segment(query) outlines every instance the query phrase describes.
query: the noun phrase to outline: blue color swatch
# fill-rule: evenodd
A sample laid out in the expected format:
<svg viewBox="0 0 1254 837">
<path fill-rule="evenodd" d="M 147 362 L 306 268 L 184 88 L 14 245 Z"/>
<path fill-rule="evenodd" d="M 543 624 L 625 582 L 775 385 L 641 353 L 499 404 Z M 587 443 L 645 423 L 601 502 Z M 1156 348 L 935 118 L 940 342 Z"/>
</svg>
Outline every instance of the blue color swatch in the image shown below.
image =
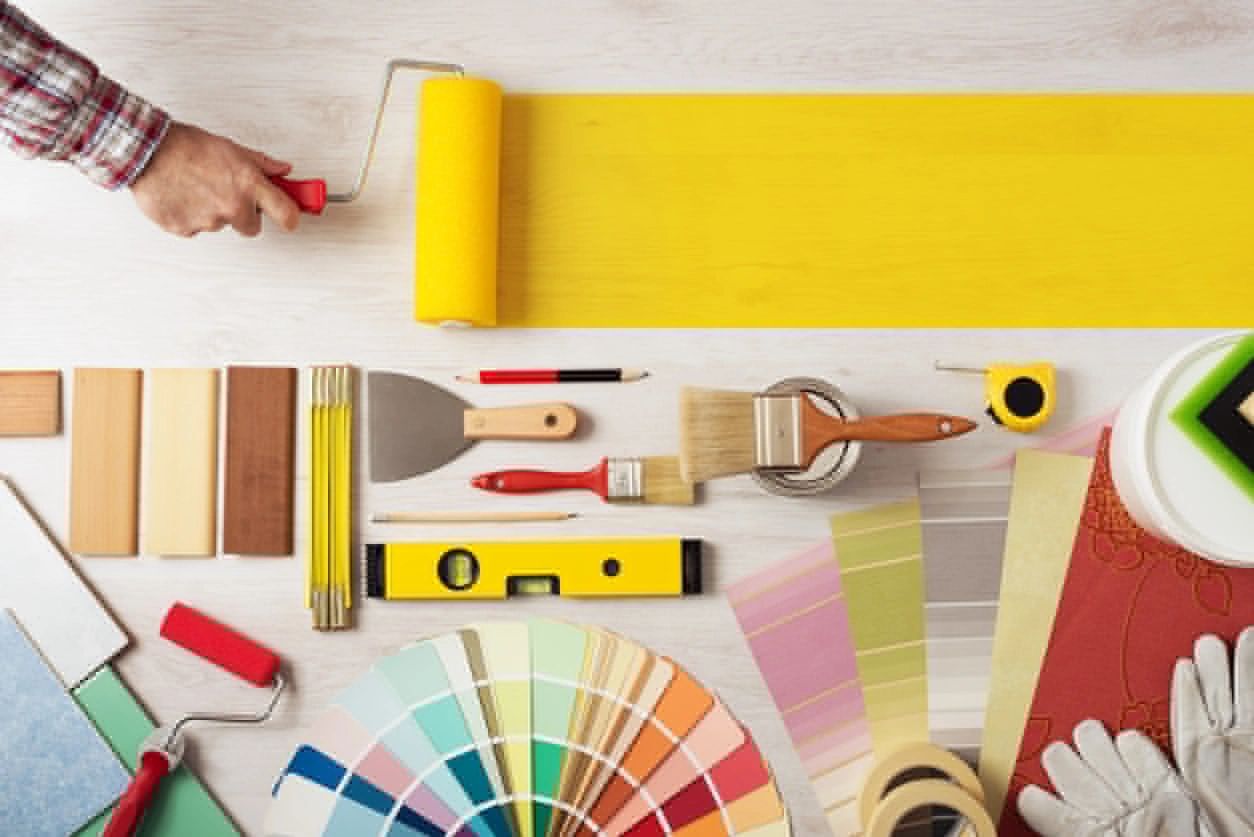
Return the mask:
<svg viewBox="0 0 1254 837">
<path fill-rule="evenodd" d="M 131 777 L 27 637 L 8 610 L 0 611 L 0 706 L 5 707 L 0 717 L 0 818 L 5 833 L 25 837 L 62 837 L 77 830 L 119 797 Z"/>
</svg>

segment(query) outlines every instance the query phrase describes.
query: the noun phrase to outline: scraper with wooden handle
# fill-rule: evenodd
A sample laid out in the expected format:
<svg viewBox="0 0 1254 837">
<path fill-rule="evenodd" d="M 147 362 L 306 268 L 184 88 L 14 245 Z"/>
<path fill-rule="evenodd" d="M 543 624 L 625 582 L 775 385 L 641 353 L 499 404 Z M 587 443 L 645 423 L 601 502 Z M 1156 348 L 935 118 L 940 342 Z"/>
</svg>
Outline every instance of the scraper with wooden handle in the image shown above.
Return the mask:
<svg viewBox="0 0 1254 837">
<path fill-rule="evenodd" d="M 476 408 L 451 392 L 420 378 L 391 372 L 369 372 L 368 380 L 370 472 L 372 482 L 393 482 L 424 474 L 448 463 L 481 439 L 550 441 L 569 438 L 576 430 L 577 412 L 566 403 L 546 403 L 494 408 Z"/>
</svg>

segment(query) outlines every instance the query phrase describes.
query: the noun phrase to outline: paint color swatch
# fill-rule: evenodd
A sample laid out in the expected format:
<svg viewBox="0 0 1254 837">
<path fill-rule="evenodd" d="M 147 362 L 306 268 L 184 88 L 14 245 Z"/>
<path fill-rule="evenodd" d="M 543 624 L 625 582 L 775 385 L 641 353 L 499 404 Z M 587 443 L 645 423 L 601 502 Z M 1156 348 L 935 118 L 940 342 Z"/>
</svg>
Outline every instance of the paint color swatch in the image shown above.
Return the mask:
<svg viewBox="0 0 1254 837">
<path fill-rule="evenodd" d="M 600 629 L 540 620 L 528 622 L 479 624 L 412 645 L 378 662 L 317 719 L 275 784 L 264 832 L 288 837 L 357 835 L 492 837 L 610 837 L 685 834 L 694 837 L 740 834 L 789 835 L 786 813 L 766 763 L 748 735 L 723 704 L 670 661 L 622 637 Z"/>
<path fill-rule="evenodd" d="M 919 501 L 909 500 L 833 515 L 831 522 L 835 552 L 841 568 L 841 577 L 875 754 L 881 757 L 899 745 L 928 739 L 928 695 L 925 639 L 923 551 Z"/>
<path fill-rule="evenodd" d="M 925 576 L 925 623 L 927 656 L 929 725 L 932 742 L 954 751 L 974 764 L 979 754 L 988 688 L 1011 486 L 1011 472 L 1002 468 L 925 471 L 919 475 L 919 488 Z"/>
<path fill-rule="evenodd" d="M 1118 413 L 1118 408 L 1103 412 L 1044 439 L 1031 446 L 1033 450 L 1091 458 L 1095 456 L 1105 429 L 1113 425 Z M 989 463 L 987 467 L 1014 468 L 1016 461 L 1016 451 Z"/>
<path fill-rule="evenodd" d="M 0 475 L 0 574 L 0 606 L 11 609 L 67 689 L 76 686 L 125 647 L 129 641 L 120 627 L 76 571 L 70 558 L 9 479 Z"/>
<path fill-rule="evenodd" d="M 0 609 L 0 706 L 0 765 L 0 821 L 6 834 L 34 837 L 61 837 L 78 829 L 119 797 L 130 778 L 119 760 L 67 692 L 9 611 Z"/>
<path fill-rule="evenodd" d="M 192 771 L 188 764 L 184 763 L 163 780 L 160 791 L 149 804 L 138 834 L 142 836 L 194 834 L 198 837 L 239 837 L 240 832 Z M 104 666 L 74 690 L 73 697 L 129 770 L 136 770 L 141 746 L 156 727 L 133 695 L 110 666 Z M 75 837 L 100 837 L 112 813 L 112 807 L 75 833 Z"/>
<path fill-rule="evenodd" d="M 728 599 L 818 798 L 833 835 L 853 834 L 860 830 L 856 798 L 871 763 L 871 739 L 840 575 L 830 542 L 825 542 L 800 554 L 774 564 L 729 587 Z"/>
<path fill-rule="evenodd" d="M 1013 477 L 1000 590 L 1000 608 L 996 618 L 989 687 L 979 768 L 989 811 L 995 820 L 1000 814 L 1014 768 L 1014 764 L 1070 557 L 1092 467 L 1091 458 L 1027 450 L 1018 453 Z"/>
</svg>

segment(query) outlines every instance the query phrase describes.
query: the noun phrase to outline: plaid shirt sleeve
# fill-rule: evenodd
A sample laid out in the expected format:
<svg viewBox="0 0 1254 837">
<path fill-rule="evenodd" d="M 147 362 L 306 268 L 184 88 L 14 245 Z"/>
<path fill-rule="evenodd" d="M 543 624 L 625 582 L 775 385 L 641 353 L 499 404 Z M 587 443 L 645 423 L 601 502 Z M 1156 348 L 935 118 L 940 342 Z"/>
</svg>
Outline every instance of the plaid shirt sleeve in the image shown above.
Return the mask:
<svg viewBox="0 0 1254 837">
<path fill-rule="evenodd" d="M 141 172 L 163 138 L 170 122 L 167 114 L 100 73 L 90 60 L 54 38 L 5 0 L 0 0 L 0 138 L 22 157 L 69 161 L 96 183 L 112 190 L 129 185 Z"/>
</svg>

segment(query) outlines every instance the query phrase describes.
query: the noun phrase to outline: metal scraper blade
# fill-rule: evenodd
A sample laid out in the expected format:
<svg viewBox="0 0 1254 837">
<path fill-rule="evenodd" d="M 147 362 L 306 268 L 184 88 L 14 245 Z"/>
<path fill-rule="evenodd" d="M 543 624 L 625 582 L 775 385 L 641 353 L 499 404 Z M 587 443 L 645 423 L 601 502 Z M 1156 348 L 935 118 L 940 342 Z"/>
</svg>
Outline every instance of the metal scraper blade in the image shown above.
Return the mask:
<svg viewBox="0 0 1254 837">
<path fill-rule="evenodd" d="M 464 438 L 463 412 L 471 405 L 452 393 L 420 378 L 390 372 L 370 372 L 368 376 L 370 472 L 373 482 L 393 482 L 424 474 L 449 462 L 472 445 L 474 441 Z"/>
</svg>

